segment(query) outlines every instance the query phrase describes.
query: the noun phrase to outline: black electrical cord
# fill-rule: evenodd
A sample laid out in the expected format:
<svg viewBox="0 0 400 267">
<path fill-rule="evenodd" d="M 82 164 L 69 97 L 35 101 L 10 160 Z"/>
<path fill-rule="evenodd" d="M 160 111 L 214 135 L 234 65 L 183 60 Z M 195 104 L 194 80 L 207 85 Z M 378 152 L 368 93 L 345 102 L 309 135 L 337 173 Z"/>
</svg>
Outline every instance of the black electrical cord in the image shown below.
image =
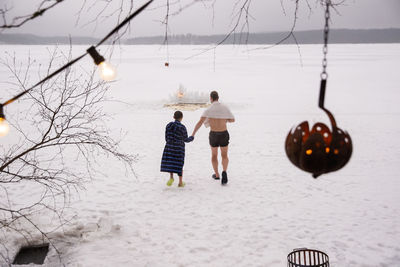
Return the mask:
<svg viewBox="0 0 400 267">
<path fill-rule="evenodd" d="M 10 99 L 5 102 L 2 104 L 0 104 L 1 108 L 13 102 L 27 93 L 39 85 L 43 83 L 56 75 L 75 63 L 84 57 L 89 52 L 85 52 L 84 54 L 76 58 L 69 62 L 40 81 L 31 87 Z M 108 34 L 95 46 L 97 47 L 102 44 L 114 34 L 122 27 L 144 10 L 153 0 L 150 0 L 142 6 L 118 25 Z"/>
<path fill-rule="evenodd" d="M 2 106 L 8 105 L 24 95 L 37 86 L 43 83 L 54 76 L 61 72 L 78 61 L 82 58 L 87 54 L 87 52 L 77 58 L 69 62 L 65 65 L 52 73 L 34 85 L 33 86 L 17 95 L 3 103 Z"/>
<path fill-rule="evenodd" d="M 126 24 L 132 19 L 144 10 L 153 0 L 151 0 L 149 1 L 137 10 L 131 15 L 128 17 L 123 21 L 116 27 L 107 35 L 96 45 L 96 47 L 100 45 L 115 33 L 122 27 Z"/>
</svg>

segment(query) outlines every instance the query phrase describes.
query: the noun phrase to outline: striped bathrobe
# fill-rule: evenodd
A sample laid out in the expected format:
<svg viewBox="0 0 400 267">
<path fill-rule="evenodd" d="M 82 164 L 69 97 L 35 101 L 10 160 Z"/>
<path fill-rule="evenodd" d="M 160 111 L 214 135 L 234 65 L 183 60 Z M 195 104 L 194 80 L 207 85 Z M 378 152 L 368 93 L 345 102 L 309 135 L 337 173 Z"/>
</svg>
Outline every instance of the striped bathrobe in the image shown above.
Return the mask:
<svg viewBox="0 0 400 267">
<path fill-rule="evenodd" d="M 182 171 L 184 163 L 185 153 L 185 142 L 189 142 L 193 141 L 193 137 L 188 137 L 187 131 L 185 127 L 180 121 L 176 120 L 173 122 L 171 122 L 166 126 L 165 135 L 166 144 L 163 152 L 160 171 L 163 172 L 176 173 L 180 176 L 182 176 Z"/>
</svg>

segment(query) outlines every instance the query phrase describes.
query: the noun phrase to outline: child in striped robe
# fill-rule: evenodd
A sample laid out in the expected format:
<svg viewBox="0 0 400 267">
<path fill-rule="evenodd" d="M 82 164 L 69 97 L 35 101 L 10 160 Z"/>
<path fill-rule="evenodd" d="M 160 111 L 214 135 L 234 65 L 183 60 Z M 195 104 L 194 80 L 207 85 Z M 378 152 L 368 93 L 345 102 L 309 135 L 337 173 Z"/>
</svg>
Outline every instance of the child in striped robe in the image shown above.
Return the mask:
<svg viewBox="0 0 400 267">
<path fill-rule="evenodd" d="M 177 173 L 179 180 L 178 187 L 184 187 L 185 184 L 182 180 L 183 169 L 185 153 L 185 142 L 189 142 L 193 141 L 194 137 L 192 136 L 188 137 L 187 131 L 185 126 L 181 122 L 183 118 L 183 115 L 181 111 L 176 111 L 174 114 L 175 121 L 167 124 L 165 132 L 165 136 L 166 144 L 163 152 L 160 171 L 163 172 L 170 172 L 170 178 L 167 183 L 168 186 L 171 186 L 174 181 L 173 173 Z"/>
</svg>

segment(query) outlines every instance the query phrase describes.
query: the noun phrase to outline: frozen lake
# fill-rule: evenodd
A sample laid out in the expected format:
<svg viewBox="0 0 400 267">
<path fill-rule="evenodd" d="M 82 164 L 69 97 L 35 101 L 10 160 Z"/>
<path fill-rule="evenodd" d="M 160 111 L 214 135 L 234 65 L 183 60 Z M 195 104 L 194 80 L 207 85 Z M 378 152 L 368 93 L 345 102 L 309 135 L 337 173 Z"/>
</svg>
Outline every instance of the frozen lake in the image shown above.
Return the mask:
<svg viewBox="0 0 400 267">
<path fill-rule="evenodd" d="M 74 218 L 58 234 L 60 250 L 65 264 L 71 266 L 286 266 L 286 255 L 295 248 L 304 247 L 320 249 L 330 256 L 331 266 L 369 267 L 398 265 L 400 261 L 400 140 L 400 98 L 398 66 L 400 59 L 400 44 L 330 45 L 328 57 L 328 82 L 325 106 L 334 113 L 339 127 L 350 133 L 354 148 L 351 160 L 342 170 L 322 176 L 316 180 L 291 164 L 285 155 L 284 142 L 288 131 L 303 120 L 328 122 L 328 117 L 317 107 L 322 55 L 322 45 L 302 45 L 300 56 L 296 46 L 280 46 L 266 50 L 253 50 L 261 46 L 222 46 L 201 56 L 186 59 L 205 48 L 204 46 L 169 46 L 169 68 L 163 66 L 167 59 L 166 49 L 158 46 L 116 46 L 111 62 L 118 70 L 117 81 L 110 84 L 109 97 L 122 102 L 111 102 L 105 107 L 115 118 L 108 124 L 114 132 L 128 131 L 123 143 L 123 149 L 139 155 L 139 161 L 134 165 L 136 176 L 128 174 L 114 162 L 108 161 L 98 170 L 106 175 L 94 179 L 66 213 Z M 229 126 L 231 141 L 230 147 L 229 184 L 225 188 L 210 178 L 212 172 L 208 139 L 208 129 L 201 128 L 193 143 L 187 144 L 184 172 L 185 188 L 166 187 L 167 174 L 158 172 L 164 144 L 164 130 L 167 123 L 172 120 L 173 110 L 162 107 L 170 95 L 178 90 L 180 83 L 189 91 L 207 93 L 217 89 L 221 102 L 229 105 L 237 120 Z M 0 46 L 2 54 L 15 52 L 19 60 L 25 60 L 29 56 L 45 66 L 50 57 L 46 46 Z M 5 82 L 11 82 L 8 70 L 2 65 L 0 69 L 0 79 L 3 88 L 2 101 L 16 94 L 18 88 Z M 190 133 L 202 113 L 200 109 L 195 111 L 184 111 L 183 123 Z M 9 251 L 16 251 L 18 236 L 5 236 Z M 94 66 L 88 56 L 75 68 L 90 70 Z M 6 116 L 13 117 L 18 111 L 18 102 L 6 108 Z M 31 71 L 30 84 L 37 82 L 39 68 L 37 64 Z M 11 135 L 0 140 L 2 146 L 7 147 L 14 141 Z M 79 56 L 87 47 L 74 45 L 73 56 Z M 47 259 L 47 266 L 59 265 L 57 257 L 51 257 Z M 0 201 L 5 202 L 5 196 L 0 195 Z"/>
</svg>

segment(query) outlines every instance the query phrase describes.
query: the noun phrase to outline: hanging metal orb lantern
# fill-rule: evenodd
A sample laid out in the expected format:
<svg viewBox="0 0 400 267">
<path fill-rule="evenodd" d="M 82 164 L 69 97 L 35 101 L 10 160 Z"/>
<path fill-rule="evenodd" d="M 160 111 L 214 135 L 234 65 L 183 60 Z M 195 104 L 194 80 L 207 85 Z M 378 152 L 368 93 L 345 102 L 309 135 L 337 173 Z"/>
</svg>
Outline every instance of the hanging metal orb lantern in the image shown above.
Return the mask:
<svg viewBox="0 0 400 267">
<path fill-rule="evenodd" d="M 326 80 L 321 80 L 320 100 L 319 107 L 326 112 L 330 120 L 332 131 L 326 124 L 319 122 L 315 123 L 310 131 L 309 125 L 307 121 L 303 122 L 289 132 L 286 139 L 285 146 L 286 153 L 290 161 L 299 168 L 312 174 L 315 179 L 322 174 L 335 171 L 340 169 L 346 165 L 350 158 L 352 153 L 352 143 L 350 135 L 338 127 L 332 113 L 323 106 L 326 84 Z"/>
<path fill-rule="evenodd" d="M 286 139 L 285 146 L 286 153 L 290 161 L 295 165 L 304 171 L 312 173 L 313 177 L 316 178 L 322 174 L 332 172 L 340 169 L 346 165 L 350 158 L 352 153 L 352 142 L 349 134 L 338 127 L 332 113 L 324 107 L 324 102 L 327 80 L 328 75 L 326 71 L 327 65 L 328 39 L 329 31 L 330 7 L 332 4 L 330 0 L 325 0 L 325 16 L 324 41 L 322 67 L 319 101 L 319 107 L 328 115 L 331 125 L 332 130 L 326 125 L 320 122 L 316 123 L 310 130 L 308 122 L 304 121 L 295 128 L 290 131 Z"/>
</svg>

